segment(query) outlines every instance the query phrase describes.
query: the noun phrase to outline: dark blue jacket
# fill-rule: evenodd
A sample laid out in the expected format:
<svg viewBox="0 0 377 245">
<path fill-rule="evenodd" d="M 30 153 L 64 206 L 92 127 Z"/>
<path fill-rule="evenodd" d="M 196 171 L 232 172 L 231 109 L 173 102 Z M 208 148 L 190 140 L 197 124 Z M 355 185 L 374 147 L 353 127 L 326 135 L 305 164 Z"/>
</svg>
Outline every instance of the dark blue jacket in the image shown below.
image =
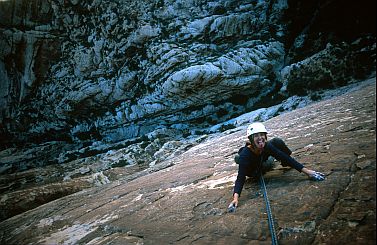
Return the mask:
<svg viewBox="0 0 377 245">
<path fill-rule="evenodd" d="M 263 151 L 262 155 L 258 156 L 247 147 L 246 146 L 241 149 L 239 153 L 239 166 L 237 178 L 235 182 L 234 193 L 238 193 L 240 195 L 242 191 L 246 178 L 246 176 L 251 177 L 258 177 L 258 166 L 260 166 L 261 162 L 265 160 L 270 156 L 271 156 L 280 161 L 284 165 L 290 166 L 294 168 L 300 172 L 304 166 L 293 158 L 276 147 L 271 142 L 267 141 Z"/>
</svg>

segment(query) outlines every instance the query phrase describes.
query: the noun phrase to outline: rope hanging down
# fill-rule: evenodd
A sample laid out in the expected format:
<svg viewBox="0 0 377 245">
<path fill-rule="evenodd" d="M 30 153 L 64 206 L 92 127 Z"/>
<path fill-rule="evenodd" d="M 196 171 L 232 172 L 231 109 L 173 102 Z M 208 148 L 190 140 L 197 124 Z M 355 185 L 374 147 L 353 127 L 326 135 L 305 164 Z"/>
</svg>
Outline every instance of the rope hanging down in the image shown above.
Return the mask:
<svg viewBox="0 0 377 245">
<path fill-rule="evenodd" d="M 261 157 L 261 160 L 258 167 L 259 176 L 259 180 L 260 184 L 263 194 L 266 205 L 266 211 L 267 211 L 269 227 L 271 235 L 272 243 L 272 245 L 278 245 L 277 237 L 275 232 L 273 216 L 272 215 L 271 209 L 269 201 L 267 194 L 267 191 L 265 183 L 262 172 L 263 157 Z"/>
<path fill-rule="evenodd" d="M 275 234 L 274 222 L 273 218 L 269 201 L 267 194 L 267 192 L 263 176 L 260 173 L 259 183 L 260 181 L 261 188 L 263 192 L 264 199 L 266 204 L 266 207 L 268 218 L 269 227 L 271 235 L 272 243 L 272 245 L 278 245 L 276 233 Z"/>
</svg>

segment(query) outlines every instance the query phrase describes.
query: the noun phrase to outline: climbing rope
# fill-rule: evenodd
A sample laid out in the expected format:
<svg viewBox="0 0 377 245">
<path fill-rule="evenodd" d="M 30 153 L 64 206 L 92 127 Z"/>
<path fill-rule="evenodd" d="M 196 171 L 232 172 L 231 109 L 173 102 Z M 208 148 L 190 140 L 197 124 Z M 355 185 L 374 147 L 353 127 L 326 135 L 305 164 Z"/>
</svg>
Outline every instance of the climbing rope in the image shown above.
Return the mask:
<svg viewBox="0 0 377 245">
<path fill-rule="evenodd" d="M 260 176 L 259 180 L 263 194 L 266 205 L 267 214 L 268 218 L 269 227 L 271 235 L 272 243 L 272 245 L 276 245 L 278 244 L 274 226 L 274 222 L 273 218 L 269 201 L 267 194 L 267 192 L 265 182 L 262 174 L 260 174 Z"/>
<path fill-rule="evenodd" d="M 271 235 L 272 243 L 272 245 L 278 245 L 277 236 L 275 231 L 274 222 L 271 210 L 270 203 L 268 198 L 267 191 L 265 183 L 262 172 L 262 165 L 263 157 L 261 157 L 261 159 L 259 167 L 259 180 L 260 184 L 263 194 L 266 205 L 266 209 L 268 218 L 268 222 Z"/>
</svg>

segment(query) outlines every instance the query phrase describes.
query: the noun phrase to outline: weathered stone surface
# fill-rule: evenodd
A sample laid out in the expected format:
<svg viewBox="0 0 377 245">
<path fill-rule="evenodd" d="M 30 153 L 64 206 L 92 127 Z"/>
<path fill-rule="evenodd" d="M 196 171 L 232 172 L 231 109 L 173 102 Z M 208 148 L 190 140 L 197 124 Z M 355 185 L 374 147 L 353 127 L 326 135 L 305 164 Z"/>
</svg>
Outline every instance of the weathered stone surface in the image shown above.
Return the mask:
<svg viewBox="0 0 377 245">
<path fill-rule="evenodd" d="M 375 4 L 372 0 L 361 3 L 334 1 L 322 3 L 316 0 L 262 1 L 247 0 L 191 1 L 159 0 L 149 1 L 119 0 L 45 1 L 14 0 L 0 2 L 0 148 L 4 149 L 15 144 L 40 143 L 51 141 L 77 141 L 87 144 L 95 142 L 112 143 L 144 136 L 160 126 L 169 127 L 184 124 L 193 129 L 219 123 L 257 108 L 263 103 L 277 104 L 293 95 L 310 93 L 319 89 L 336 87 L 352 81 L 365 79 L 375 72 L 375 23 L 371 16 L 375 16 Z M 179 134 L 188 134 L 184 129 Z"/>
<path fill-rule="evenodd" d="M 264 203 L 257 182 L 247 181 L 237 212 L 230 214 L 226 213 L 227 205 L 230 201 L 237 168 L 232 158 L 245 139 L 245 126 L 226 131 L 221 135 L 210 135 L 206 140 L 183 153 L 163 162 L 166 168 L 154 172 L 150 170 L 140 171 L 138 177 L 131 179 L 125 178 L 101 187 L 89 189 L 67 196 L 1 222 L 0 227 L 2 244 L 31 244 L 35 243 L 54 244 L 170 244 L 270 244 L 270 237 Z M 269 137 L 282 137 L 293 150 L 293 156 L 308 167 L 326 173 L 326 181 L 312 182 L 297 171 L 279 166 L 264 175 L 280 244 L 333 244 L 340 243 L 363 244 L 376 244 L 376 186 L 375 175 L 376 167 L 375 78 L 361 87 L 334 98 L 322 101 L 273 118 L 265 123 L 271 133 Z"/>
</svg>

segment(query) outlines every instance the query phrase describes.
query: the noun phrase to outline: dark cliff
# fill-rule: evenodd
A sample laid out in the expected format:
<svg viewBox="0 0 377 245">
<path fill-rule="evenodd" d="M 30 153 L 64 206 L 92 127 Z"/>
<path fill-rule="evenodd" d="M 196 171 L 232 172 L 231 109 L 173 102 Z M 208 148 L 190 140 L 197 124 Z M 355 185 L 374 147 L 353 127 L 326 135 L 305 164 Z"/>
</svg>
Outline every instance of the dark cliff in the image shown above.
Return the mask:
<svg viewBox="0 0 377 245">
<path fill-rule="evenodd" d="M 375 1 L 305 0 L 180 1 L 166 0 L 145 1 L 97 0 L 10 0 L 0 2 L 0 238 L 2 244 L 66 243 L 71 244 L 142 243 L 147 244 L 186 243 L 269 243 L 269 235 L 261 197 L 255 196 L 259 185 L 249 182 L 237 214 L 225 214 L 236 172 L 232 157 L 244 140 L 244 127 L 253 121 L 265 121 L 275 136 L 285 138 L 299 160 L 327 174 L 326 182 L 314 183 L 292 170 L 279 167 L 266 175 L 280 243 L 291 244 L 353 243 L 370 244 L 375 243 L 375 128 L 376 12 Z"/>
<path fill-rule="evenodd" d="M 233 160 L 234 155 L 245 140 L 245 127 L 225 131 L 222 135 L 211 136 L 199 144 L 179 155 L 162 162 L 159 171 L 151 169 L 127 176 L 105 186 L 89 189 L 67 196 L 6 220 L 0 223 L 0 244 L 255 244 L 271 244 L 263 198 L 258 192 L 259 185 L 251 181 L 247 182 L 237 212 L 230 214 L 225 211 L 230 201 L 237 168 Z M 326 173 L 326 180 L 319 182 L 310 181 L 307 177 L 292 169 L 278 165 L 265 176 L 277 233 L 280 244 L 376 244 L 376 189 L 375 174 L 376 169 L 375 78 L 337 97 L 319 102 L 276 117 L 265 122 L 271 133 L 270 137 L 282 137 L 293 150 L 293 156 L 310 168 Z"/>
<path fill-rule="evenodd" d="M 275 105 L 292 96 L 310 94 L 316 98 L 316 91 L 345 85 L 350 82 L 364 79 L 375 72 L 375 1 L 370 0 L 358 1 L 320 0 L 258 1 L 253 0 L 233 1 L 109 1 L 105 0 L 91 1 L 45 1 L 10 0 L 0 2 L 0 73 L 1 79 L 0 102 L 0 141 L 2 148 L 29 143 L 43 143 L 54 140 L 87 144 L 95 142 L 116 142 L 143 136 L 159 127 L 178 135 L 192 134 L 191 128 L 204 128 L 261 107 Z"/>
</svg>

